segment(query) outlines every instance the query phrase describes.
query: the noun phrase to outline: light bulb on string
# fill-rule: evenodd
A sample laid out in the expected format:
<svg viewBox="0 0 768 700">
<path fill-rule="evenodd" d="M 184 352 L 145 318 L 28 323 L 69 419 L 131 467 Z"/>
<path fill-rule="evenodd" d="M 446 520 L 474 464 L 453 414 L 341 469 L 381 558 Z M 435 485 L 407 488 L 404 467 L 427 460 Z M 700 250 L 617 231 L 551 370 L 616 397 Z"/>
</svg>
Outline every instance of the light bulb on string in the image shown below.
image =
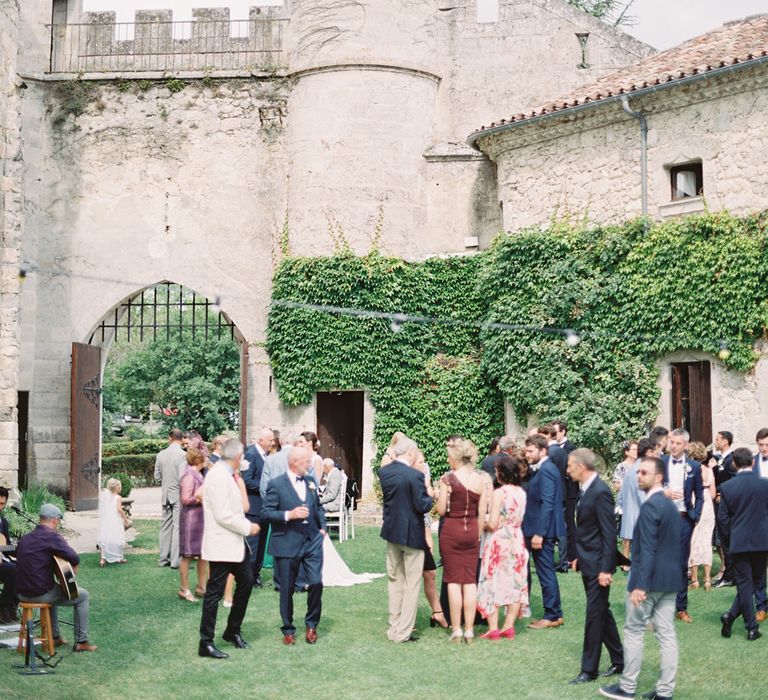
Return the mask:
<svg viewBox="0 0 768 700">
<path fill-rule="evenodd" d="M 565 334 L 565 341 L 568 346 L 572 347 L 576 347 L 581 342 L 581 338 L 574 330 L 568 329 Z"/>
<path fill-rule="evenodd" d="M 398 333 L 401 331 L 404 320 L 403 314 L 394 314 L 391 319 L 390 328 L 393 333 Z"/>
<path fill-rule="evenodd" d="M 221 301 L 221 297 L 220 296 L 216 296 L 211 306 L 212 309 L 214 313 L 218 314 L 222 313 Z"/>
<path fill-rule="evenodd" d="M 731 352 L 726 341 L 721 341 L 719 347 L 718 356 L 720 360 L 725 361 L 731 356 Z"/>
</svg>

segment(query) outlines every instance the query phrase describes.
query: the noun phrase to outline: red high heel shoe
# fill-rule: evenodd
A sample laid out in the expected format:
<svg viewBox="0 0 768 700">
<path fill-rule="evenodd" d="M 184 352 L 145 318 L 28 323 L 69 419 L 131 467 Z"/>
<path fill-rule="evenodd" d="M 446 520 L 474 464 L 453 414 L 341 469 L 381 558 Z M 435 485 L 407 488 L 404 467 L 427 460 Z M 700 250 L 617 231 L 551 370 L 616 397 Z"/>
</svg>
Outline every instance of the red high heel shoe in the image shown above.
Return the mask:
<svg viewBox="0 0 768 700">
<path fill-rule="evenodd" d="M 500 640 L 502 633 L 497 629 L 491 630 L 485 633 L 480 635 L 480 638 L 487 639 L 495 641 Z"/>
<path fill-rule="evenodd" d="M 500 632 L 500 636 L 504 637 L 511 640 L 515 638 L 516 634 L 514 626 Z"/>
</svg>

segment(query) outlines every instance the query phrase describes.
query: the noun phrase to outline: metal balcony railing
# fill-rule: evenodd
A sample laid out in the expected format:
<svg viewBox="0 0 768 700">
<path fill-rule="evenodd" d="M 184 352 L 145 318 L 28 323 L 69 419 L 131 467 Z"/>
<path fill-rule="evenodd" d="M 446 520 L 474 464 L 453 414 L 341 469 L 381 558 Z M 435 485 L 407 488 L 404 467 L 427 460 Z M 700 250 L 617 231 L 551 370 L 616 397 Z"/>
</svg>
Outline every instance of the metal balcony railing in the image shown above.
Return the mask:
<svg viewBox="0 0 768 700">
<path fill-rule="evenodd" d="M 257 70 L 270 69 L 283 64 L 283 34 L 287 19 L 264 18 L 244 20 L 207 20 L 132 22 L 128 23 L 100 22 L 77 24 L 55 24 L 51 26 L 52 36 L 51 73 L 90 73 L 165 72 L 223 70 Z"/>
</svg>

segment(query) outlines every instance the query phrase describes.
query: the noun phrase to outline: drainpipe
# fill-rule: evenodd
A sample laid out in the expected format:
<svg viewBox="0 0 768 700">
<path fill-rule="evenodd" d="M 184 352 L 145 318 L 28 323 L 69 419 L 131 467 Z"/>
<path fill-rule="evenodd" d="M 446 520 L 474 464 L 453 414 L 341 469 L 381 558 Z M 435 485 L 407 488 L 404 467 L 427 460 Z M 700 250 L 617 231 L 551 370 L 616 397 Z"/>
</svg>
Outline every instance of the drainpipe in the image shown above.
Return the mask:
<svg viewBox="0 0 768 700">
<path fill-rule="evenodd" d="M 644 229 L 647 233 L 648 227 L 648 203 L 647 160 L 647 144 L 648 128 L 646 119 L 642 113 L 631 109 L 629 105 L 629 99 L 627 95 L 621 95 L 621 103 L 624 111 L 632 117 L 638 120 L 640 125 L 641 147 L 641 191 L 642 213 L 644 220 Z"/>
</svg>

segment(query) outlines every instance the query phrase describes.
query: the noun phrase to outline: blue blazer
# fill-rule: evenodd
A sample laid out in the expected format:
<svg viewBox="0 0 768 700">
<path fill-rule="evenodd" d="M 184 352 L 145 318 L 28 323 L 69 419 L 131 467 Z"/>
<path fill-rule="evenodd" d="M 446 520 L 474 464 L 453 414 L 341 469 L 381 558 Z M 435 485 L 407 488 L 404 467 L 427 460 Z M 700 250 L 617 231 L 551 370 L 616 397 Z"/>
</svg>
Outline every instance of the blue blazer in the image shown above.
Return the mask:
<svg viewBox="0 0 768 700">
<path fill-rule="evenodd" d="M 379 478 L 383 494 L 383 520 L 380 536 L 388 542 L 402 545 L 417 549 L 426 549 L 425 527 L 423 515 L 431 510 L 433 503 L 432 498 L 428 495 L 424 481 L 424 475 L 415 469 L 399 461 L 394 461 L 379 470 Z"/>
<path fill-rule="evenodd" d="M 557 538 L 565 536 L 566 528 L 562 504 L 563 500 L 563 482 L 561 474 L 555 464 L 547 458 L 528 483 L 526 508 L 522 527 L 524 535 L 529 538 L 538 535 L 548 538 Z"/>
<path fill-rule="evenodd" d="M 307 540 L 317 540 L 318 546 L 322 546 L 322 537 L 318 531 L 327 529 L 324 510 L 319 503 L 316 481 L 311 476 L 306 477 L 307 494 L 305 502 L 300 499 L 290 480 L 288 472 L 270 480 L 263 498 L 262 518 L 270 521 L 272 528 L 269 542 L 268 551 L 272 556 L 293 558 L 298 556 Z M 303 505 L 310 510 L 305 524 L 302 520 L 285 520 L 285 512 Z"/>
<path fill-rule="evenodd" d="M 758 452 L 754 457 L 753 463 L 753 467 L 756 475 L 764 478 L 768 475 L 763 475 L 760 470 L 760 453 Z"/>
<path fill-rule="evenodd" d="M 631 565 L 627 588 L 629 592 L 638 589 L 648 592 L 678 592 L 683 584 L 681 571 L 680 552 L 681 520 L 680 514 L 675 504 L 661 492 L 656 492 L 642 504 L 634 531 L 631 547 Z"/>
<path fill-rule="evenodd" d="M 732 553 L 759 552 L 768 552 L 768 481 L 752 471 L 741 471 L 721 486 L 721 498 L 717 518 L 723 535 L 729 543 L 728 549 Z"/>
<path fill-rule="evenodd" d="M 260 483 L 264 464 L 264 460 L 257 448 L 253 445 L 253 449 L 249 448 L 245 457 L 249 462 L 249 466 L 248 470 L 242 473 L 242 476 L 248 497 L 249 505 L 247 516 L 255 518 L 260 517 L 262 509 L 262 497 L 260 491 Z"/>
<path fill-rule="evenodd" d="M 703 505 L 703 484 L 700 463 L 686 456 L 684 480 L 684 504 L 688 515 L 694 523 L 698 522 L 700 518 Z M 662 458 L 665 466 L 664 481 L 665 487 L 669 482 L 669 475 L 670 455 L 664 455 Z"/>
</svg>

